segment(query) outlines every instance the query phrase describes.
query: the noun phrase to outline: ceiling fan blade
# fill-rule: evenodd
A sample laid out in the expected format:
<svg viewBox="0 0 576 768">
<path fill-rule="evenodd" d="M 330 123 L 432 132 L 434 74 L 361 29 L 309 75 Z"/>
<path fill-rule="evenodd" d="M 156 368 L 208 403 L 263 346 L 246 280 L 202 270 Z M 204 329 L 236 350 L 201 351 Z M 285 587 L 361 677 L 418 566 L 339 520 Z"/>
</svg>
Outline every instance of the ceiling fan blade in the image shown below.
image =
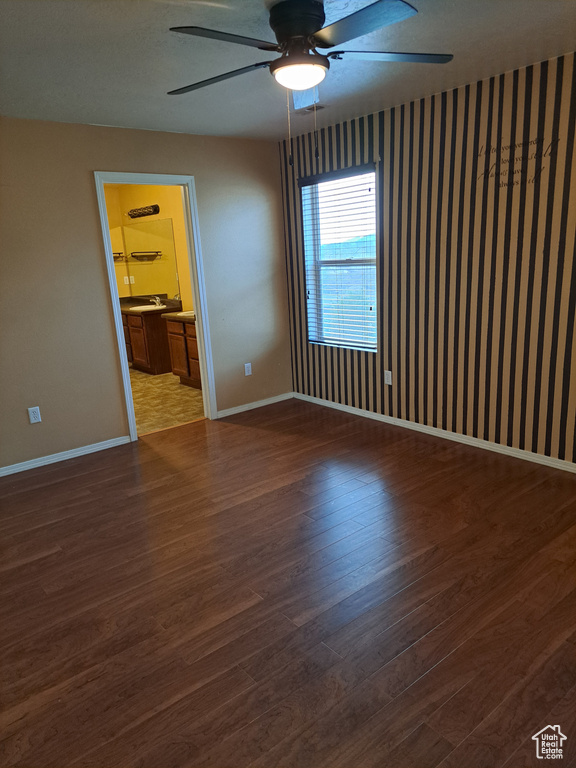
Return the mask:
<svg viewBox="0 0 576 768">
<path fill-rule="evenodd" d="M 378 1 L 320 30 L 314 34 L 317 47 L 327 48 L 336 46 L 386 26 L 399 22 L 416 14 L 417 10 L 403 0 L 378 0 Z"/>
<path fill-rule="evenodd" d="M 245 67 L 211 78 L 168 92 L 168 95 L 180 95 L 232 78 L 257 69 L 268 67 L 272 63 L 269 61 L 267 62 L 261 62 Z"/>
<path fill-rule="evenodd" d="M 268 51 L 278 51 L 279 49 L 277 44 L 237 35 L 199 27 L 191 26 L 172 27 L 169 31 L 173 31 L 194 36 L 203 37 L 218 40 L 225 42 L 240 44 Z"/>
<path fill-rule="evenodd" d="M 453 60 L 453 55 L 449 54 L 419 53 L 402 53 L 367 51 L 336 51 L 327 54 L 328 58 L 339 59 L 345 58 L 350 59 L 391 62 L 427 63 L 438 64 L 448 63 Z"/>
</svg>

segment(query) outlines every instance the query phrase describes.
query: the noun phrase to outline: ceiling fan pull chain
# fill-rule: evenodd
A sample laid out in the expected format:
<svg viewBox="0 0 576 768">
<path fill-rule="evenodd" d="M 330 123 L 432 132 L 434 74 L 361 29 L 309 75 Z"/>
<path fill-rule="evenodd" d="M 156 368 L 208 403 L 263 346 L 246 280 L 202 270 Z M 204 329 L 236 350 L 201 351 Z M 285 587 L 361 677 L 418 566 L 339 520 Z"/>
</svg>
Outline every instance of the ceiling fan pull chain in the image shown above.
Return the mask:
<svg viewBox="0 0 576 768">
<path fill-rule="evenodd" d="M 313 104 L 314 124 L 314 130 L 315 150 L 316 170 L 317 174 L 318 172 L 319 152 L 318 143 L 317 122 L 316 105 L 316 101 L 315 100 Z"/>
<path fill-rule="evenodd" d="M 289 148 L 289 165 L 292 167 L 294 164 L 292 150 L 291 126 L 290 111 L 290 92 L 286 89 L 287 105 L 288 132 Z"/>
</svg>

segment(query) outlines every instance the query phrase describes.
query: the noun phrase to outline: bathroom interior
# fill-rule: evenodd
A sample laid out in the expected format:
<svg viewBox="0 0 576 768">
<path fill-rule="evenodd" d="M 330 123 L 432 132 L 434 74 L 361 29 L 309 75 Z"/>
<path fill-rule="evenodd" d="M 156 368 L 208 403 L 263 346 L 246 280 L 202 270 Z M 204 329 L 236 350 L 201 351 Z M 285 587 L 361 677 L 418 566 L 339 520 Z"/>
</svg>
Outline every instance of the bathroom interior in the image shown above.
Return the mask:
<svg viewBox="0 0 576 768">
<path fill-rule="evenodd" d="M 115 274 L 123 326 L 138 436 L 204 418 L 204 411 L 187 238 L 181 187 L 125 184 L 105 184 L 106 208 L 114 261 Z"/>
</svg>

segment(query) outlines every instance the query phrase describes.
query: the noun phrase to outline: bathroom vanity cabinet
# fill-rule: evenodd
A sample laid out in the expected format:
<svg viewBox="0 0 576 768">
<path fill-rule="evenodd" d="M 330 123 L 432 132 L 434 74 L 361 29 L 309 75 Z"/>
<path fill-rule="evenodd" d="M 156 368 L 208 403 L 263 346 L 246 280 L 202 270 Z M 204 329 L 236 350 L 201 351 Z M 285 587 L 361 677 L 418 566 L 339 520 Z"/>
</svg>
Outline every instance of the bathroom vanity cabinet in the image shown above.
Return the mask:
<svg viewBox="0 0 576 768">
<path fill-rule="evenodd" d="M 172 371 L 166 325 L 161 316 L 161 312 L 150 311 L 139 313 L 128 310 L 122 310 L 122 317 L 128 359 L 132 364 L 133 368 L 154 375 L 171 372 Z"/>
<path fill-rule="evenodd" d="M 176 313 L 164 315 L 168 336 L 172 372 L 180 377 L 181 383 L 201 390 L 201 381 L 195 320 L 190 318 L 183 318 Z"/>
</svg>

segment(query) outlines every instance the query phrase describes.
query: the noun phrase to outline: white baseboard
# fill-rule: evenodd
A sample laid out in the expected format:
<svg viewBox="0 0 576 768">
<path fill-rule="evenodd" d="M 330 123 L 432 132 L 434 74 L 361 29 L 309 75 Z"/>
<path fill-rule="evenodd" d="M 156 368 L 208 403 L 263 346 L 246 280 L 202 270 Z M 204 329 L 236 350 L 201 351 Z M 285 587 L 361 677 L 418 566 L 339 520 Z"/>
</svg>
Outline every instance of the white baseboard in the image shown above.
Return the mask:
<svg viewBox="0 0 576 768">
<path fill-rule="evenodd" d="M 3 467 L 0 467 L 0 477 L 58 462 L 114 447 L 130 442 L 130 436 L 125 436 L 73 449 L 15 464 Z"/>
<path fill-rule="evenodd" d="M 421 424 L 400 419 L 294 392 L 290 392 L 281 395 L 217 412 L 217 418 L 222 418 L 293 398 L 342 411 L 352 415 L 361 416 L 385 423 L 405 428 L 482 449 L 491 451 L 569 472 L 576 473 L 576 464 L 571 462 L 503 445 Z M 50 455 L 0 468 L 0 477 L 58 462 L 114 447 L 130 442 L 130 436 L 117 438 Z"/>
<path fill-rule="evenodd" d="M 218 419 L 233 415 L 249 410 L 269 405 L 286 400 L 291 399 L 296 395 L 292 392 L 284 393 L 284 394 L 246 404 L 217 412 L 216 418 Z"/>
<path fill-rule="evenodd" d="M 420 424 L 356 408 L 298 393 L 293 393 L 296 399 L 328 407 L 354 415 L 362 416 L 386 423 L 457 442 L 474 447 L 495 452 L 569 472 L 576 473 L 576 464 L 571 462 L 495 443 L 478 438 L 463 435 L 438 428 Z"/>
</svg>

